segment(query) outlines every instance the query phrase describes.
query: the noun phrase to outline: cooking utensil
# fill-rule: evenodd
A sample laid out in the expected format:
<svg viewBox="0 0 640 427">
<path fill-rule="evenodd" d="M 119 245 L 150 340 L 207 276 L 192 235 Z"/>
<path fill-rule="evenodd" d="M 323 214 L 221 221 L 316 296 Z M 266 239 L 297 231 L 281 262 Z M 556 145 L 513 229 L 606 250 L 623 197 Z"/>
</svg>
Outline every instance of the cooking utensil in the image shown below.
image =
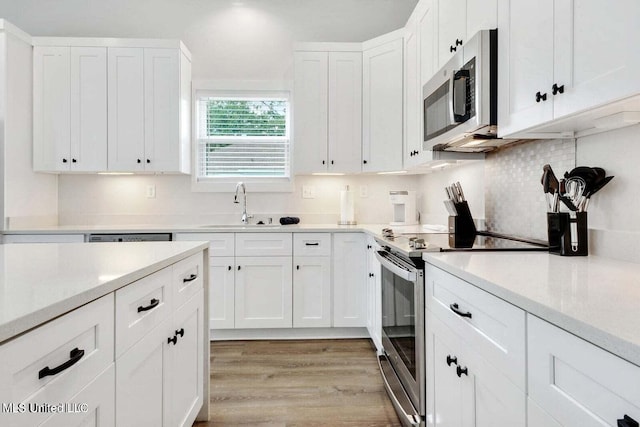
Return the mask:
<svg viewBox="0 0 640 427">
<path fill-rule="evenodd" d="M 606 177 L 591 189 L 587 197 L 588 198 L 589 198 L 594 194 L 600 190 L 614 178 L 614 176 L 610 176 Z"/>
<path fill-rule="evenodd" d="M 553 193 L 559 192 L 559 182 L 550 165 L 548 164 L 547 164 L 543 166 L 543 170 L 547 173 L 548 177 L 549 187 L 550 192 Z"/>
</svg>

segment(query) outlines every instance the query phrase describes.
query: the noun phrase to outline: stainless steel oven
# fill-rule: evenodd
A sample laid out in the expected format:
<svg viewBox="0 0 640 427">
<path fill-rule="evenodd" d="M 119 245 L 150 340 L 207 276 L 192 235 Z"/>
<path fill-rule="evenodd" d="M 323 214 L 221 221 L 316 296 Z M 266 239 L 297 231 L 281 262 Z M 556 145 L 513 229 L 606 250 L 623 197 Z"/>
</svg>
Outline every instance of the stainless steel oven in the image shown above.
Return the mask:
<svg viewBox="0 0 640 427">
<path fill-rule="evenodd" d="M 382 290 L 382 338 L 383 350 L 378 359 L 381 371 L 387 391 L 404 426 L 423 426 L 426 412 L 425 383 L 425 348 L 424 265 L 420 259 L 412 259 L 391 251 L 387 246 L 375 254 L 381 264 Z"/>
</svg>

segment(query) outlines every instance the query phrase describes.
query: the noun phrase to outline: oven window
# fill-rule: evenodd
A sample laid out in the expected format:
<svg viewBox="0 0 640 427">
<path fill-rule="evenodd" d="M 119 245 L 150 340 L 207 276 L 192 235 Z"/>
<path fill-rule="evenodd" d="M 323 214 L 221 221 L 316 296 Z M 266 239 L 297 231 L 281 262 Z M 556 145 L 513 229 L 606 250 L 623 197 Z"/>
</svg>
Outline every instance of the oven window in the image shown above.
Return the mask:
<svg viewBox="0 0 640 427">
<path fill-rule="evenodd" d="M 391 342 L 396 352 L 412 376 L 416 381 L 416 347 L 415 324 L 415 302 L 414 283 L 405 280 L 395 275 L 390 271 L 383 267 L 382 272 L 382 325 L 384 332 Z"/>
</svg>

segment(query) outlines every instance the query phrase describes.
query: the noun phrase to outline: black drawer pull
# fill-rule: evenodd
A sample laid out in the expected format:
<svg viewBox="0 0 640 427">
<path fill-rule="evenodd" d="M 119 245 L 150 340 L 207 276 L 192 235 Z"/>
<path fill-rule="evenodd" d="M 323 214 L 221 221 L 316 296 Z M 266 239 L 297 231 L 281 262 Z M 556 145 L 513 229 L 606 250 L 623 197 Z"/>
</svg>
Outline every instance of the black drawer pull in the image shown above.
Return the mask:
<svg viewBox="0 0 640 427">
<path fill-rule="evenodd" d="M 448 366 L 452 366 L 450 365 L 453 364 L 457 365 L 457 357 L 455 356 L 447 355 L 446 361 Z"/>
<path fill-rule="evenodd" d="M 460 311 L 459 307 L 457 303 L 454 303 L 449 306 L 452 311 L 461 317 L 466 317 L 471 318 L 472 316 L 473 315 L 469 312 L 464 312 Z"/>
<path fill-rule="evenodd" d="M 66 158 L 63 158 L 62 161 L 63 163 L 67 163 L 68 162 Z"/>
<path fill-rule="evenodd" d="M 305 243 L 306 246 L 319 246 L 319 243 L 317 242 L 313 243 Z"/>
<path fill-rule="evenodd" d="M 454 52 L 458 49 L 456 47 L 452 46 L 450 46 L 450 52 Z"/>
<path fill-rule="evenodd" d="M 39 371 L 38 378 L 41 379 L 47 376 L 52 376 L 57 374 L 69 368 L 75 364 L 84 356 L 85 352 L 84 350 L 79 350 L 78 348 L 74 348 L 74 349 L 70 351 L 70 359 L 62 364 L 54 368 L 45 367 Z"/>
<path fill-rule="evenodd" d="M 555 95 L 559 93 L 561 94 L 564 93 L 564 85 L 558 86 L 557 83 L 554 83 L 552 87 L 552 94 Z"/>
<path fill-rule="evenodd" d="M 638 422 L 632 418 L 625 414 L 623 418 L 624 419 L 618 419 L 617 422 L 617 426 L 620 427 L 640 427 Z"/>
<path fill-rule="evenodd" d="M 231 271 L 232 270 L 232 266 L 228 266 L 228 271 Z"/>
<path fill-rule="evenodd" d="M 177 335 L 180 335 L 180 337 L 184 337 L 184 328 L 182 328 L 180 329 L 175 331 L 176 336 Z"/>
<path fill-rule="evenodd" d="M 151 299 L 150 304 L 147 306 L 139 306 L 137 309 L 138 312 L 141 312 L 150 310 L 154 308 L 159 305 L 160 301 L 159 300 L 154 298 L 155 299 Z"/>
<path fill-rule="evenodd" d="M 183 283 L 190 282 L 198 278 L 197 274 L 191 274 L 188 278 L 184 278 L 183 281 Z"/>
<path fill-rule="evenodd" d="M 177 335 L 175 335 L 171 338 L 168 338 L 167 342 L 169 343 L 167 344 L 173 343 L 174 347 L 177 343 Z"/>
<path fill-rule="evenodd" d="M 146 163 L 149 164 L 151 163 L 150 159 L 146 159 Z"/>
<path fill-rule="evenodd" d="M 537 92 L 536 95 L 536 102 L 545 101 L 547 100 L 547 93 L 541 94 L 541 92 Z"/>
<path fill-rule="evenodd" d="M 468 370 L 466 366 L 463 368 L 462 368 L 459 366 L 457 366 L 456 371 L 458 377 L 461 377 L 463 374 L 468 376 Z"/>
</svg>

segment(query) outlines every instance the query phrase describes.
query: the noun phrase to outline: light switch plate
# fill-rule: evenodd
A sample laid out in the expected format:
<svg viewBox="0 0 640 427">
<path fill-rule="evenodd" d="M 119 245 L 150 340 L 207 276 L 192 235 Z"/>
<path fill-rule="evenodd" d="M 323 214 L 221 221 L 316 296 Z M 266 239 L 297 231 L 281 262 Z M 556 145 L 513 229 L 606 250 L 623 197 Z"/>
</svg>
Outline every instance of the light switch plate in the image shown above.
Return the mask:
<svg viewBox="0 0 640 427">
<path fill-rule="evenodd" d="M 303 185 L 302 188 L 302 198 L 305 199 L 314 199 L 316 196 L 316 190 L 314 186 Z"/>
<path fill-rule="evenodd" d="M 363 198 L 367 198 L 368 196 L 368 186 L 366 185 L 362 185 L 359 187 L 360 193 L 360 197 Z"/>
<path fill-rule="evenodd" d="M 156 186 L 152 184 L 146 186 L 146 198 L 156 198 Z"/>
</svg>

